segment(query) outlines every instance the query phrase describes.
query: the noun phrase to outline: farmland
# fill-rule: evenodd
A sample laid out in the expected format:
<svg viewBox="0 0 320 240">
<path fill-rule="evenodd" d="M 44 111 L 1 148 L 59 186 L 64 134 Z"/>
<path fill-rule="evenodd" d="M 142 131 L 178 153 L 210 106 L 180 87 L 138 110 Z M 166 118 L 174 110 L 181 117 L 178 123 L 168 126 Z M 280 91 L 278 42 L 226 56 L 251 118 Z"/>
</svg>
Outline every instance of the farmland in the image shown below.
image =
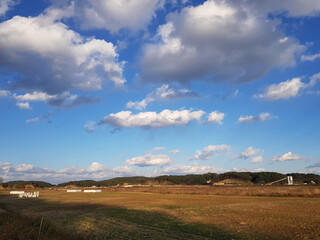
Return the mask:
<svg viewBox="0 0 320 240">
<path fill-rule="evenodd" d="M 19 199 L 15 196 L 9 196 L 7 191 L 2 191 L 0 195 L 0 216 L 2 220 L 0 224 L 0 239 L 36 239 L 41 219 L 43 216 L 43 226 L 41 232 L 41 239 L 320 239 L 320 198 L 313 196 L 288 197 L 284 195 L 280 197 L 260 196 L 239 196 L 239 188 L 233 187 L 218 188 L 230 192 L 234 191 L 233 196 L 223 195 L 210 195 L 190 193 L 172 193 L 177 189 L 165 187 L 167 193 L 156 193 L 140 188 L 141 191 L 130 189 L 119 191 L 109 188 L 104 189 L 102 193 L 66 193 L 65 189 L 47 190 L 40 190 L 40 197 L 36 199 Z M 305 186 L 300 186 L 302 193 Z M 314 186 L 313 192 L 319 188 Z M 271 191 L 271 186 L 267 190 Z M 186 188 L 186 192 L 191 190 Z"/>
</svg>

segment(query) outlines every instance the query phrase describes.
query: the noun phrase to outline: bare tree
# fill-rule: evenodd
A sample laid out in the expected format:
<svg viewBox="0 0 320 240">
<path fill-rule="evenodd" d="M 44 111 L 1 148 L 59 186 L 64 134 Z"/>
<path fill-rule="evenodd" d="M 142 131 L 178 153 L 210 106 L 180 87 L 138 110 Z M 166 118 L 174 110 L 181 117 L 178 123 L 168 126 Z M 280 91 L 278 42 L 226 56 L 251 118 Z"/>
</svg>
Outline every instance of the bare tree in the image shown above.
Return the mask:
<svg viewBox="0 0 320 240">
<path fill-rule="evenodd" d="M 3 181 L 3 178 L 1 176 L 0 179 L 0 185 Z"/>
</svg>

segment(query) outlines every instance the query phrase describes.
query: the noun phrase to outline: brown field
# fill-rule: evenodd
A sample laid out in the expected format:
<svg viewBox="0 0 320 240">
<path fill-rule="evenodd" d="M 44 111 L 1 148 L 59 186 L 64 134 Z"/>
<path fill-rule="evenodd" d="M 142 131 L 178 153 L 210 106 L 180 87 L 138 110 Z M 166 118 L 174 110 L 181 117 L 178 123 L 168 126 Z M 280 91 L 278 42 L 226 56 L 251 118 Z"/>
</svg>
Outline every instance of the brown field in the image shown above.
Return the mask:
<svg viewBox="0 0 320 240">
<path fill-rule="evenodd" d="M 40 190 L 40 197 L 36 199 L 19 199 L 15 196 L 9 196 L 7 191 L 0 191 L 0 239 L 37 239 L 41 217 L 44 219 L 40 239 L 320 239 L 320 201 L 319 194 L 320 188 L 315 186 L 251 187 L 188 187 L 173 187 L 133 188 L 105 188 L 102 193 L 66 193 L 65 189 L 53 190 Z"/>
<path fill-rule="evenodd" d="M 148 192 L 157 193 L 180 194 L 186 194 L 209 195 L 238 196 L 255 196 L 278 197 L 320 197 L 320 186 L 315 185 L 313 186 L 297 186 L 246 186 L 207 186 L 209 185 L 201 186 L 171 185 L 161 185 L 163 186 L 147 187 L 116 188 L 110 187 L 105 191 L 120 192 Z"/>
</svg>

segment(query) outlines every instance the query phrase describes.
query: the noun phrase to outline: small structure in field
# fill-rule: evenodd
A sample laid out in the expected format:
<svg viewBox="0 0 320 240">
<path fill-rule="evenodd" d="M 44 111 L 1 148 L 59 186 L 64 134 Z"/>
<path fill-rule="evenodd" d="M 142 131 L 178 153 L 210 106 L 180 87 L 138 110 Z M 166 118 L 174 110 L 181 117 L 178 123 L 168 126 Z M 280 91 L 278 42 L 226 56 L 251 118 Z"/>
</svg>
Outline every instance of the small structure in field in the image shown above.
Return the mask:
<svg viewBox="0 0 320 240">
<path fill-rule="evenodd" d="M 67 192 L 82 192 L 82 190 L 67 190 Z"/>
<path fill-rule="evenodd" d="M 23 194 L 25 192 L 23 191 L 10 191 L 10 194 L 18 194 L 16 195 L 20 194 Z"/>
<path fill-rule="evenodd" d="M 287 179 L 288 185 L 293 185 L 293 177 L 291 176 L 287 176 Z"/>
<path fill-rule="evenodd" d="M 252 183 L 250 182 L 238 179 L 224 179 L 224 180 L 217 182 L 213 183 L 213 186 L 239 186 L 248 185 L 252 185 Z"/>
<path fill-rule="evenodd" d="M 24 192 L 20 194 L 19 193 L 19 198 L 25 198 L 23 197 L 28 198 L 35 198 L 39 197 L 39 192 L 33 192 L 35 193 L 29 192 Z"/>
<path fill-rule="evenodd" d="M 94 193 L 101 192 L 101 190 L 84 190 L 85 193 Z"/>
</svg>

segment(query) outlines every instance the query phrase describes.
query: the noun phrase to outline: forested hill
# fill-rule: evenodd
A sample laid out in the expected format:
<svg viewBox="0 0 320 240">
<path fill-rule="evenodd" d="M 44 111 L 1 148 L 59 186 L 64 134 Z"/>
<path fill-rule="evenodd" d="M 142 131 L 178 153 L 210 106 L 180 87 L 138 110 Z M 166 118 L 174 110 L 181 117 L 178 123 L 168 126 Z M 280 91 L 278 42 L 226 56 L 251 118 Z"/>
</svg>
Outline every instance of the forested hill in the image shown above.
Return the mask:
<svg viewBox="0 0 320 240">
<path fill-rule="evenodd" d="M 2 184 L 3 186 L 12 187 L 23 188 L 29 185 L 30 186 L 37 187 L 41 187 L 41 188 L 46 187 L 50 187 L 54 186 L 50 183 L 42 181 L 10 181 Z"/>
<path fill-rule="evenodd" d="M 305 183 L 309 183 L 312 181 L 316 184 L 320 184 L 320 176 L 315 174 L 304 174 L 298 173 L 284 174 L 273 172 L 228 172 L 220 174 L 213 173 L 189 175 L 168 175 L 160 176 L 152 178 L 139 176 L 133 177 L 121 177 L 100 181 L 87 180 L 79 181 L 72 181 L 64 183 L 58 184 L 59 187 L 63 187 L 65 186 L 72 185 L 80 187 L 103 186 L 112 186 L 121 185 L 125 183 L 132 184 L 143 184 L 147 185 L 164 184 L 200 185 L 204 185 L 210 183 L 218 182 L 227 179 L 235 179 L 245 181 L 249 183 L 258 184 L 263 184 L 275 181 L 284 178 L 288 175 L 293 176 L 294 182 L 300 184 Z"/>
<path fill-rule="evenodd" d="M 145 177 L 141 176 L 127 177 L 120 177 L 99 181 L 91 180 L 71 181 L 58 184 L 57 187 L 63 187 L 72 185 L 77 187 L 106 186 L 112 186 L 123 185 L 124 183 L 131 184 L 154 185 L 160 184 L 173 185 L 203 185 L 210 184 L 228 179 L 234 179 L 251 184 L 263 184 L 272 182 L 284 178 L 289 175 L 293 177 L 294 183 L 299 184 L 314 182 L 316 184 L 320 184 L 320 176 L 315 174 L 305 174 L 297 173 L 283 174 L 275 172 L 229 172 L 220 174 L 212 173 L 188 175 L 167 175 L 155 177 Z M 23 187 L 27 186 L 42 187 L 53 187 L 51 183 L 40 181 L 10 181 L 2 184 L 3 187 Z M 285 184 L 287 182 L 283 181 L 281 184 Z"/>
</svg>

